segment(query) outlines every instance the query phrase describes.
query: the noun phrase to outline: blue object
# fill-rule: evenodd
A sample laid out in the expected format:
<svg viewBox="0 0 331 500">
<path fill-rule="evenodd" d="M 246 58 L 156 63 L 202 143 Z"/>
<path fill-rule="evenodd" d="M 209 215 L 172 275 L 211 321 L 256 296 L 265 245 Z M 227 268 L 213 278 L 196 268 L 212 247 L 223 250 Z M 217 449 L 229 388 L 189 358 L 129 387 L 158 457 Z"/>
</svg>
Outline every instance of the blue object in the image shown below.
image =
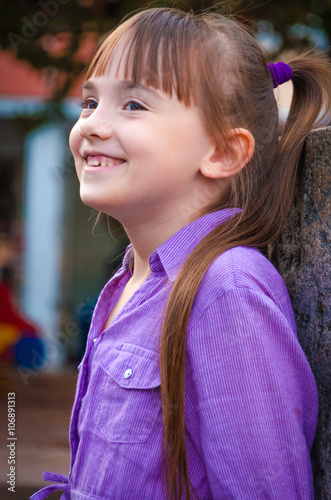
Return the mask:
<svg viewBox="0 0 331 500">
<path fill-rule="evenodd" d="M 23 366 L 27 368 L 37 370 L 42 368 L 45 362 L 45 348 L 44 344 L 40 339 L 32 337 L 22 338 L 16 345 L 15 348 L 15 361 L 18 366 Z"/>
</svg>

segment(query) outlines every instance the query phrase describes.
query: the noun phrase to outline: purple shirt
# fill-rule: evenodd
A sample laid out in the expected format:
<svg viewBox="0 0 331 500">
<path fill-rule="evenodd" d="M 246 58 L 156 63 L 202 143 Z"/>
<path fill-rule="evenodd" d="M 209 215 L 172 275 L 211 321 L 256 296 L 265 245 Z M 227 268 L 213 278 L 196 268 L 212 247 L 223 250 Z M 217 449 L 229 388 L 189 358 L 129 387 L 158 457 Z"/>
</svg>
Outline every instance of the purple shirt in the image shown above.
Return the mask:
<svg viewBox="0 0 331 500">
<path fill-rule="evenodd" d="M 292 308 L 283 280 L 273 266 L 256 248 L 236 247 L 219 256 L 210 267 L 203 279 L 196 297 L 189 322 L 186 344 L 186 441 L 189 476 L 200 499 L 250 500 L 263 499 L 313 499 L 312 473 L 309 454 L 316 428 L 318 403 L 316 385 L 308 362 L 298 342 Z M 64 490 L 63 500 L 114 499 L 153 500 L 163 498 L 161 463 L 162 425 L 158 348 L 161 318 L 169 292 L 183 263 L 197 243 L 209 232 L 228 218 L 234 211 L 223 210 L 205 216 L 184 227 L 158 248 L 149 258 L 151 274 L 125 305 L 108 328 L 103 330 L 106 319 L 131 275 L 128 263 L 132 252 L 130 244 L 127 250 L 122 267 L 103 289 L 94 312 L 84 357 L 79 367 L 79 374 L 70 428 L 71 466 L 69 477 L 47 473 L 44 479 L 60 481 L 61 485 L 50 485 L 34 495 L 32 500 L 40 500 L 59 487 Z"/>
</svg>

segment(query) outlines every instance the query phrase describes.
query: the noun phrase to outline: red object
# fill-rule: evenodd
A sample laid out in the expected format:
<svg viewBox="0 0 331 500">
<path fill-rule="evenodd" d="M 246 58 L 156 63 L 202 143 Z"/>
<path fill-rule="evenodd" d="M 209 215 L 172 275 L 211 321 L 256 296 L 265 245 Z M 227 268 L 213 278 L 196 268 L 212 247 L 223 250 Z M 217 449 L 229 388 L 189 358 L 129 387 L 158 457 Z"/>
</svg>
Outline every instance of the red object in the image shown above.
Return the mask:
<svg viewBox="0 0 331 500">
<path fill-rule="evenodd" d="M 26 317 L 23 312 L 16 307 L 10 288 L 6 285 L 0 282 L 0 358 L 12 361 L 14 360 L 14 356 L 15 346 L 24 338 L 39 338 L 38 332 L 40 329 L 37 325 Z"/>
<path fill-rule="evenodd" d="M 18 327 L 22 331 L 29 330 L 29 336 L 37 336 L 37 332 L 39 329 L 37 325 L 29 320 L 24 314 L 15 307 L 13 298 L 10 289 L 7 285 L 0 283 L 0 324 L 2 323 L 11 324 Z M 30 335 L 32 331 L 35 335 Z"/>
</svg>

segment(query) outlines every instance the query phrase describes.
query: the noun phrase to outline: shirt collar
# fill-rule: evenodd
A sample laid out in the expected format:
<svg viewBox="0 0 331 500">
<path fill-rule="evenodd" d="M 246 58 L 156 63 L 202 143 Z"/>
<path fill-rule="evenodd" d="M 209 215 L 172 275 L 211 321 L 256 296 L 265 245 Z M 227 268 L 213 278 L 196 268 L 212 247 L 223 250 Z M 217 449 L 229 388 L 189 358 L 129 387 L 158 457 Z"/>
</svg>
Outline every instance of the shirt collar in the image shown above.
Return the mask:
<svg viewBox="0 0 331 500">
<path fill-rule="evenodd" d="M 152 272 L 156 273 L 165 271 L 170 281 L 174 282 L 177 277 L 184 262 L 195 247 L 205 236 L 215 228 L 236 214 L 240 209 L 233 208 L 229 209 L 225 209 L 207 214 L 183 227 L 159 247 L 150 255 L 149 260 L 150 267 Z M 133 264 L 133 258 L 132 243 L 127 247 L 123 262 L 123 269 L 128 270 Z"/>
</svg>

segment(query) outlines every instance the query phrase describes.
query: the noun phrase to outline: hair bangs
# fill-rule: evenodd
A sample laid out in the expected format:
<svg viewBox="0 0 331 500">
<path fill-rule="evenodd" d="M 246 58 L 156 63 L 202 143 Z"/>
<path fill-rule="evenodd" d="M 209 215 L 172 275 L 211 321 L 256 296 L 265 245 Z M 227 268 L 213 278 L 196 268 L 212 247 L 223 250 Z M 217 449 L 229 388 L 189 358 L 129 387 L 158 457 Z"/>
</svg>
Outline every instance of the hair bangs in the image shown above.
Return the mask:
<svg viewBox="0 0 331 500">
<path fill-rule="evenodd" d="M 175 93 L 176 97 L 186 105 L 198 102 L 199 87 L 195 75 L 199 73 L 198 62 L 201 58 L 199 51 L 199 40 L 201 33 L 201 28 L 192 30 L 192 22 L 191 15 L 183 12 L 179 19 L 177 11 L 173 11 L 175 15 L 171 16 L 171 9 L 166 11 L 154 9 L 142 12 L 127 20 L 107 36 L 97 51 L 88 69 L 86 78 L 103 75 L 112 58 L 114 52 L 123 36 L 128 35 L 128 41 L 123 52 L 119 65 L 123 64 L 125 79 L 140 83 L 162 91 L 170 96 Z"/>
<path fill-rule="evenodd" d="M 104 74 L 114 52 L 114 51 L 123 35 L 126 31 L 125 26 L 126 22 L 125 24 L 119 26 L 108 34 L 103 40 L 99 46 L 88 68 L 86 75 L 86 81 L 93 76 L 97 77 Z"/>
</svg>

